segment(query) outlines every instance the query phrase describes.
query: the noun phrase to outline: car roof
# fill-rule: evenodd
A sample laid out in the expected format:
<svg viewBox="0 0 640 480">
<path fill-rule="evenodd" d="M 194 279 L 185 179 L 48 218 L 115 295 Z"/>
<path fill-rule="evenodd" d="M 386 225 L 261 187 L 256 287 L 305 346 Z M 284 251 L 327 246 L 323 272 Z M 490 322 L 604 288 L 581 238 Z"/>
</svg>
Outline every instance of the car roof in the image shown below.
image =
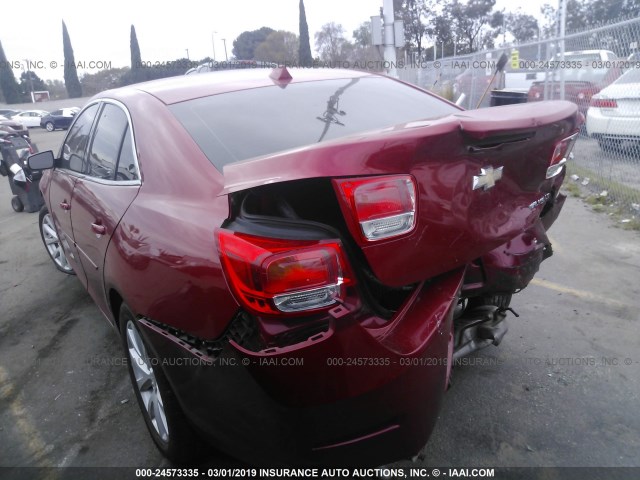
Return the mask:
<svg viewBox="0 0 640 480">
<path fill-rule="evenodd" d="M 154 96 L 166 104 L 172 104 L 208 96 L 225 93 L 275 85 L 284 86 L 290 83 L 285 80 L 279 82 L 271 78 L 270 74 L 280 69 L 264 68 L 253 68 L 239 70 L 217 71 L 195 75 L 179 76 L 131 85 L 120 89 L 108 91 L 98 97 L 116 96 L 120 92 L 130 91 L 133 89 L 146 92 Z M 372 73 L 338 69 L 298 68 L 287 69 L 292 78 L 290 82 L 295 83 L 336 79 L 349 79 L 376 76 Z"/>
</svg>

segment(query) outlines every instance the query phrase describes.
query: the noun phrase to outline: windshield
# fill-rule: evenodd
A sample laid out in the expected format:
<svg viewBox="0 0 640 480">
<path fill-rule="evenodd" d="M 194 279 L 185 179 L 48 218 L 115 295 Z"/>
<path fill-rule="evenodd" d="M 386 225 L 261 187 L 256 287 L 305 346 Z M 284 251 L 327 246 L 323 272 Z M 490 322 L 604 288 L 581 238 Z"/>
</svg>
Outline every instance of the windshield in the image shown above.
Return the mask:
<svg viewBox="0 0 640 480">
<path fill-rule="evenodd" d="M 227 164 L 358 133 L 392 126 L 417 120 L 437 118 L 460 111 L 455 107 L 426 93 L 398 82 L 381 77 L 316 81 L 292 84 L 284 88 L 272 86 L 216 95 L 188 101 L 170 106 L 171 110 L 213 164 L 220 170 Z"/>
</svg>

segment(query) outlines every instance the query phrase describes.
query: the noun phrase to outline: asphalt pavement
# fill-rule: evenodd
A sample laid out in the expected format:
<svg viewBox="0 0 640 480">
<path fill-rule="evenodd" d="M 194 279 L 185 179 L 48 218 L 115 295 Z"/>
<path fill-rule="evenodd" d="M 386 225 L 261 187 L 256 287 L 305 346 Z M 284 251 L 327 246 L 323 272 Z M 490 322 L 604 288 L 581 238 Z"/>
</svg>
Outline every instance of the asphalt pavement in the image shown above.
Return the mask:
<svg viewBox="0 0 640 480">
<path fill-rule="evenodd" d="M 609 217 L 593 212 L 577 198 L 569 198 L 561 215 L 550 232 L 556 254 L 543 265 L 533 284 L 515 296 L 512 305 L 520 317 L 509 317 L 509 331 L 500 347 L 490 347 L 465 360 L 455 368 L 452 388 L 447 393 L 437 426 L 417 465 L 438 467 L 617 466 L 640 466 L 640 314 L 640 233 L 617 228 Z M 0 466 L 113 466 L 154 467 L 171 466 L 156 450 L 146 430 L 131 388 L 118 338 L 75 277 L 59 273 L 51 263 L 39 237 L 37 213 L 14 213 L 10 205 L 10 190 L 6 178 L 0 176 Z M 64 133 L 35 130 L 31 135 L 41 151 L 51 148 L 56 152 Z M 214 454 L 205 466 L 234 465 L 234 460 Z"/>
</svg>

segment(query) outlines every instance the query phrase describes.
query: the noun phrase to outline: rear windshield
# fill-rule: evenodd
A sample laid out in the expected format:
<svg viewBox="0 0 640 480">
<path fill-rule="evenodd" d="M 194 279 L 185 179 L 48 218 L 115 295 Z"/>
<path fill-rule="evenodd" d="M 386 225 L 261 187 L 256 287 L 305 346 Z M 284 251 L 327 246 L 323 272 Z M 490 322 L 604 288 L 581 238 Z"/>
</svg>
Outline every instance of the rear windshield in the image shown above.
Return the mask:
<svg viewBox="0 0 640 480">
<path fill-rule="evenodd" d="M 370 130 L 378 129 L 417 120 L 437 118 L 459 111 L 456 107 L 423 92 L 392 80 L 381 77 L 329 80 L 291 84 L 284 88 L 273 86 L 216 95 L 183 102 L 169 107 L 212 163 L 221 171 L 225 165 L 251 158 L 334 139 Z"/>
<path fill-rule="evenodd" d="M 640 69 L 633 68 L 621 76 L 615 83 L 617 84 L 640 83 Z"/>
</svg>

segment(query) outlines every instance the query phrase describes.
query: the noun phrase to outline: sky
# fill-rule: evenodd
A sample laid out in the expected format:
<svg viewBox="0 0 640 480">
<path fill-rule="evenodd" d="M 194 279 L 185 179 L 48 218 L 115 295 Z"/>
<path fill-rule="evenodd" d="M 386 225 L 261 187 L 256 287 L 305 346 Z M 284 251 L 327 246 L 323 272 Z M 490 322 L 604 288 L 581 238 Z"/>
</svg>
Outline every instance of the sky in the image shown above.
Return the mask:
<svg viewBox="0 0 640 480">
<path fill-rule="evenodd" d="M 234 39 L 244 31 L 267 26 L 277 30 L 287 30 L 297 34 L 299 29 L 299 0 L 183 0 L 168 2 L 141 0 L 109 0 L 103 3 L 72 0 L 29 0 L 30 17 L 24 21 L 5 21 L 0 30 L 0 40 L 9 61 L 22 63 L 14 70 L 17 80 L 27 59 L 31 62 L 32 69 L 42 80 L 63 78 L 62 19 L 66 23 L 70 36 L 76 62 L 83 62 L 84 68 L 78 67 L 78 74 L 91 73 L 89 66 L 116 68 L 130 66 L 130 26 L 135 27 L 143 61 L 157 62 L 187 57 L 195 61 L 213 55 L 214 45 L 216 60 L 225 60 L 224 41 L 230 58 Z M 349 38 L 354 30 L 371 16 L 378 15 L 383 0 L 304 0 L 305 8 L 313 52 L 314 48 L 314 34 L 324 24 L 332 21 L 343 25 Z M 497 0 L 497 10 L 505 7 L 512 11 L 521 5 L 525 13 L 538 15 L 543 1 L 509 0 Z"/>
</svg>

